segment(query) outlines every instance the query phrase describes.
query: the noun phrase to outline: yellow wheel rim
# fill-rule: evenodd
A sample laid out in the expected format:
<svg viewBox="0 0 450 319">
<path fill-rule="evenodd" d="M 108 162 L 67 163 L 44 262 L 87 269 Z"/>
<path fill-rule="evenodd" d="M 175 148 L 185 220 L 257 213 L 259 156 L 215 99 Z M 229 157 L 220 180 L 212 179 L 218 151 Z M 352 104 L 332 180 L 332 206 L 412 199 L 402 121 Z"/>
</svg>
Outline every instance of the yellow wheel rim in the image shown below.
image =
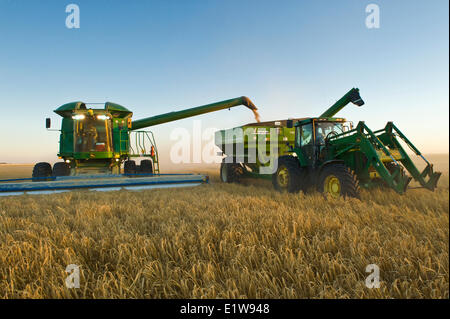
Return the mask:
<svg viewBox="0 0 450 319">
<path fill-rule="evenodd" d="M 336 176 L 332 175 L 328 175 L 330 176 L 327 176 L 324 182 L 324 191 L 326 194 L 330 194 L 332 197 L 336 198 L 340 196 L 341 190 L 341 185 L 339 180 Z"/>
<path fill-rule="evenodd" d="M 289 173 L 287 168 L 286 167 L 282 167 L 278 172 L 278 173 L 277 177 L 279 186 L 283 188 L 287 188 L 288 187 L 289 179 Z"/>
</svg>

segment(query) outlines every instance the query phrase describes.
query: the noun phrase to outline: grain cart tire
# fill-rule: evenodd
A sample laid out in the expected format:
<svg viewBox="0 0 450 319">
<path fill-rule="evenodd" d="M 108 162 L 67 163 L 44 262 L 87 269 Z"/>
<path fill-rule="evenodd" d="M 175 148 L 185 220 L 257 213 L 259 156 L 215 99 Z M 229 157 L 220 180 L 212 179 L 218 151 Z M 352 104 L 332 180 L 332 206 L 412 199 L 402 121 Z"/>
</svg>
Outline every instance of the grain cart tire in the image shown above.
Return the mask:
<svg viewBox="0 0 450 319">
<path fill-rule="evenodd" d="M 70 174 L 70 167 L 67 163 L 63 162 L 58 162 L 54 164 L 53 169 L 53 175 L 54 177 L 59 176 L 69 176 Z"/>
<path fill-rule="evenodd" d="M 136 164 L 134 160 L 128 160 L 124 162 L 124 173 L 127 174 L 136 174 L 137 170 Z"/>
<path fill-rule="evenodd" d="M 352 197 L 359 198 L 360 194 L 359 182 L 354 172 L 344 164 L 330 164 L 325 166 L 320 174 L 318 184 L 318 190 L 325 195 L 329 195 L 334 198 L 337 198 L 341 196 L 346 197 Z"/>
<path fill-rule="evenodd" d="M 302 187 L 302 180 L 304 180 L 304 172 L 300 166 L 297 158 L 290 156 L 283 156 L 278 159 L 278 165 L 277 170 L 272 176 L 272 183 L 274 187 L 277 191 L 284 192 L 294 193 L 300 190 L 305 190 L 305 187 Z"/>
<path fill-rule="evenodd" d="M 36 164 L 35 163 L 32 174 L 32 180 L 35 181 L 45 181 L 52 176 L 52 169 L 50 164 L 46 162 L 40 162 Z"/>
<path fill-rule="evenodd" d="M 244 173 L 244 169 L 242 165 L 238 163 L 227 163 L 223 162 L 221 163 L 220 172 L 220 177 L 222 182 L 227 183 L 239 183 L 241 178 Z"/>
<path fill-rule="evenodd" d="M 151 160 L 142 160 L 140 164 L 140 169 L 141 173 L 146 174 L 152 174 L 153 172 L 153 165 Z"/>
</svg>

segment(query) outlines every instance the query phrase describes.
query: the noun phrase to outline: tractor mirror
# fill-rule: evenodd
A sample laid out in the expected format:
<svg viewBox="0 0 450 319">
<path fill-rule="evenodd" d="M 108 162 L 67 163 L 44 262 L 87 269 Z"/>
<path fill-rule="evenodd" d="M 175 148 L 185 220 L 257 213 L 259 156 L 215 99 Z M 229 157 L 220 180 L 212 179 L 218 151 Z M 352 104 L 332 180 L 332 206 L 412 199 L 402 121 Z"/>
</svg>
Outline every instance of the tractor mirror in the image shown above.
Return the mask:
<svg viewBox="0 0 450 319">
<path fill-rule="evenodd" d="M 288 128 L 293 128 L 293 120 L 292 119 L 288 119 L 286 122 L 287 129 Z"/>
<path fill-rule="evenodd" d="M 50 118 L 46 118 L 46 127 L 48 130 L 51 126 L 51 119 Z"/>
</svg>

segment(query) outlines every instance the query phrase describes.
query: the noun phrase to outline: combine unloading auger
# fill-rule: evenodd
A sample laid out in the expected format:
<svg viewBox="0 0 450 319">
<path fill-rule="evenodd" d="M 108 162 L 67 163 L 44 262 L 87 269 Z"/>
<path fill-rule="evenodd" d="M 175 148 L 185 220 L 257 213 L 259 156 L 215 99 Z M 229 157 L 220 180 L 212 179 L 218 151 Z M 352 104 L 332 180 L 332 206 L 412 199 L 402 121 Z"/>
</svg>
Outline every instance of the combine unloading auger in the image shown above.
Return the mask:
<svg viewBox="0 0 450 319">
<path fill-rule="evenodd" d="M 135 121 L 131 120 L 132 112 L 126 108 L 116 103 L 106 102 L 103 109 L 88 108 L 88 104 L 81 102 L 74 102 L 65 104 L 55 110 L 57 114 L 63 117 L 61 126 L 58 157 L 64 161 L 55 163 L 53 167 L 48 163 L 41 162 L 36 164 L 33 170 L 32 178 L 26 179 L 0 180 L 0 194 L 13 194 L 26 192 L 51 191 L 63 191 L 73 189 L 110 189 L 152 187 L 167 185 L 177 186 L 196 185 L 208 182 L 208 176 L 204 175 L 182 174 L 160 174 L 158 153 L 153 133 L 141 129 L 169 122 L 243 105 L 249 108 L 257 116 L 257 108 L 248 97 L 243 96 L 237 98 L 174 112 L 154 116 Z M 133 158 L 144 158 L 138 166 Z M 50 119 L 46 119 L 47 130 L 50 126 Z M 120 174 L 122 163 L 124 167 L 124 174 Z"/>
</svg>

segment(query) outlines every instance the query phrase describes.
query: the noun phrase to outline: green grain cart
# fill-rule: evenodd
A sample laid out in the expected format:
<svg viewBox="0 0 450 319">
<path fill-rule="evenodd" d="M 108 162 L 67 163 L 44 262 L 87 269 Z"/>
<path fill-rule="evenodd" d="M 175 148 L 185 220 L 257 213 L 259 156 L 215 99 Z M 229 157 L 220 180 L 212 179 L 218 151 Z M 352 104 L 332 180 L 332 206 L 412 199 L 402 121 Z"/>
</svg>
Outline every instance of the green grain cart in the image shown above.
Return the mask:
<svg viewBox="0 0 450 319">
<path fill-rule="evenodd" d="M 221 164 L 220 173 L 223 182 L 237 182 L 244 176 L 271 178 L 275 189 L 289 192 L 304 191 L 316 189 L 333 197 L 346 196 L 358 198 L 361 186 L 367 188 L 379 186 L 389 187 L 401 194 L 405 192 L 412 177 L 423 187 L 430 190 L 435 189 L 441 173 L 433 171 L 433 167 L 420 152 L 391 121 L 382 129 L 373 132 L 361 121 L 355 127 L 344 119 L 334 117 L 341 109 L 351 102 L 359 106 L 364 104 L 358 89 L 353 88 L 319 117 L 304 118 L 248 124 L 237 128 L 216 132 L 215 140 L 216 144 L 226 156 Z M 419 171 L 400 143 L 400 140 L 427 163 L 424 171 Z"/>
</svg>

